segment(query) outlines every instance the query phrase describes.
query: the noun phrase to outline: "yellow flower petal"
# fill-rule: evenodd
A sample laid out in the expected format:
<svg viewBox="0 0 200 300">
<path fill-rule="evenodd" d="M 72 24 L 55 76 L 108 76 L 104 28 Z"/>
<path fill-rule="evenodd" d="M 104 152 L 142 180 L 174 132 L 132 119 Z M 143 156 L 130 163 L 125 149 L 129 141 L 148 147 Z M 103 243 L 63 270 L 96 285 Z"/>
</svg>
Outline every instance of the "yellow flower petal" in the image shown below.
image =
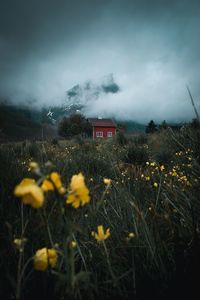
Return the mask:
<svg viewBox="0 0 200 300">
<path fill-rule="evenodd" d="M 36 172 L 38 172 L 40 170 L 39 165 L 37 162 L 33 161 L 29 163 L 29 171 Z"/>
<path fill-rule="evenodd" d="M 103 239 L 104 237 L 104 233 L 103 226 L 101 225 L 99 226 L 98 227 L 98 235 L 100 239 Z"/>
<path fill-rule="evenodd" d="M 94 238 L 99 242 L 106 240 L 110 235 L 110 229 L 107 229 L 105 234 L 104 232 L 104 229 L 102 225 L 99 225 L 97 228 L 97 233 L 93 232 L 91 233 Z"/>
<path fill-rule="evenodd" d="M 34 208 L 39 208 L 43 205 L 44 201 L 44 197 L 43 190 L 38 186 L 37 185 L 34 179 L 33 179 L 26 178 L 22 180 L 20 184 L 16 186 L 14 191 L 14 195 L 18 197 L 22 197 L 22 200 L 24 204 L 28 204 L 32 206 Z"/>
<path fill-rule="evenodd" d="M 104 177 L 104 181 L 103 179 L 105 185 L 110 185 L 111 183 L 111 179 L 105 178 Z"/>
<path fill-rule="evenodd" d="M 43 248 L 38 250 L 37 251 L 34 257 L 34 267 L 36 270 L 43 271 L 47 270 L 48 267 L 52 267 L 53 268 L 56 266 L 57 262 L 57 254 L 56 250 L 52 248 L 52 249 Z"/>
<path fill-rule="evenodd" d="M 42 184 L 41 187 L 44 192 L 51 191 L 55 190 L 54 189 L 54 186 L 53 185 L 49 180 L 45 179 Z"/>
<path fill-rule="evenodd" d="M 70 188 L 70 192 L 67 198 L 66 203 L 69 204 L 73 204 L 71 205 L 75 208 L 78 208 L 80 205 L 83 206 L 90 201 L 89 191 L 85 184 L 84 177 L 81 172 L 77 175 L 73 175 L 71 179 Z"/>
<path fill-rule="evenodd" d="M 58 190 L 62 187 L 62 183 L 60 177 L 60 175 L 56 172 L 52 172 L 50 175 L 50 179 L 51 179 L 55 186 Z"/>
</svg>

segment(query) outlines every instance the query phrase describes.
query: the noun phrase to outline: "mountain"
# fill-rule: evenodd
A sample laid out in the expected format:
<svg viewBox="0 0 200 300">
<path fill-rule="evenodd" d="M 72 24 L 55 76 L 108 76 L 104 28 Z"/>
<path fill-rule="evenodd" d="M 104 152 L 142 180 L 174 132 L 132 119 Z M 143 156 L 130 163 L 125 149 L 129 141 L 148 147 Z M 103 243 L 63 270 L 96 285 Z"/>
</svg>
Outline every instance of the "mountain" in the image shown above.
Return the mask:
<svg viewBox="0 0 200 300">
<path fill-rule="evenodd" d="M 146 128 L 146 125 L 145 124 L 141 124 L 133 121 L 129 121 L 123 120 L 125 121 L 118 120 L 120 121 L 116 120 L 115 121 L 117 125 L 118 123 L 118 126 L 122 128 L 123 131 L 123 128 L 126 133 L 131 133 L 135 132 L 140 133 L 144 133 Z"/>
<path fill-rule="evenodd" d="M 74 104 L 80 104 L 84 105 L 93 100 L 96 99 L 102 95 L 108 94 L 110 93 L 114 94 L 119 92 L 120 88 L 118 84 L 114 81 L 114 78 L 112 74 L 110 74 L 102 79 L 102 82 L 98 83 L 93 83 L 92 81 L 88 81 L 82 85 L 78 84 L 76 85 L 66 92 L 66 101 L 69 105 Z"/>
<path fill-rule="evenodd" d="M 120 90 L 120 86 L 116 83 L 112 74 L 106 76 L 100 81 L 96 83 L 91 81 L 88 81 L 82 84 L 77 84 L 67 91 L 62 105 L 58 106 L 45 107 L 41 109 L 35 109 L 30 106 L 18 107 L 6 102 L 0 104 L 0 140 L 7 140 L 38 139 L 55 137 L 57 134 L 57 125 L 64 116 L 68 116 L 74 113 L 82 113 L 87 116 L 87 107 L 89 107 L 92 102 L 103 96 L 104 97 L 109 94 L 117 94 Z M 123 123 L 127 129 L 126 132 L 139 131 L 145 131 L 144 126 L 131 121 L 125 121 L 121 122 L 116 120 L 116 123 Z"/>
<path fill-rule="evenodd" d="M 100 82 L 96 83 L 92 82 L 93 81 L 88 81 L 82 84 L 76 84 L 70 89 L 66 91 L 66 97 L 61 106 L 52 106 L 44 110 L 49 120 L 54 124 L 60 121 L 64 116 L 68 116 L 73 113 L 79 112 L 85 114 L 88 106 L 90 105 L 90 102 L 94 101 L 103 95 L 106 95 L 110 93 L 114 94 L 119 92 L 121 87 L 116 83 L 112 74 L 108 74 L 110 75 L 104 77 Z"/>
</svg>

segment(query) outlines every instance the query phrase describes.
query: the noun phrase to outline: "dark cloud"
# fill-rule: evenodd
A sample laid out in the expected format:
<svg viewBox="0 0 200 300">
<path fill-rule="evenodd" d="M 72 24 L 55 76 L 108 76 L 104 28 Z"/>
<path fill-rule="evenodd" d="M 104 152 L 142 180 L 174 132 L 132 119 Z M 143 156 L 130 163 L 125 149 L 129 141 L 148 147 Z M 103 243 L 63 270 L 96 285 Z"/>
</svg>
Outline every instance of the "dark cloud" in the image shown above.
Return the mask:
<svg viewBox="0 0 200 300">
<path fill-rule="evenodd" d="M 51 0 L 1 0 L 0 5 L 0 94 L 1 98 L 9 98 L 18 103 L 25 101 L 34 101 L 39 105 L 55 105 L 65 102 L 66 91 L 77 84 L 83 84 L 88 80 L 98 85 L 104 76 L 113 73 L 120 90 L 117 94 L 109 93 L 90 102 L 87 108 L 88 114 L 114 115 L 127 118 L 134 118 L 139 121 L 146 120 L 150 118 L 182 120 L 193 118 L 193 113 L 185 85 L 188 84 L 196 101 L 200 98 L 199 70 L 200 64 L 199 56 L 200 50 L 200 4 L 198 0 L 162 0 L 87 0 L 83 1 Z"/>
</svg>

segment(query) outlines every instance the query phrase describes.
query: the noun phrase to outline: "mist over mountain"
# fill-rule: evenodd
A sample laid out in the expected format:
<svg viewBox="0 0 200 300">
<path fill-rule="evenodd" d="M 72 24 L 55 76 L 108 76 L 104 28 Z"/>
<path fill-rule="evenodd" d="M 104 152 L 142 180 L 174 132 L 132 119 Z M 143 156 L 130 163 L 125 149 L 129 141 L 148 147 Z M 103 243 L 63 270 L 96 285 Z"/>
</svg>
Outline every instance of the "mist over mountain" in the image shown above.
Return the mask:
<svg viewBox="0 0 200 300">
<path fill-rule="evenodd" d="M 104 77 L 102 80 L 98 82 L 88 81 L 83 84 L 78 84 L 74 86 L 66 92 L 66 98 L 65 103 L 62 105 L 67 107 L 64 109 L 66 110 L 72 105 L 79 105 L 84 113 L 88 115 L 90 111 L 90 107 L 92 107 L 96 101 L 97 101 L 102 97 L 106 98 L 110 94 L 115 94 L 119 92 L 120 90 L 120 86 L 115 82 L 113 74 L 109 74 L 109 75 Z"/>
<path fill-rule="evenodd" d="M 108 117 L 113 117 L 145 123 L 150 119 L 160 122 L 164 119 L 175 122 L 191 120 L 194 115 L 186 87 L 189 85 L 198 110 L 200 98 L 199 72 L 200 66 L 200 0 L 175 0 L 171 1 L 161 0 L 65 0 L 18 0 L 0 0 L 0 98 L 9 100 L 16 105 L 26 104 L 37 107 L 62 106 L 67 97 L 65 93 L 75 87 L 68 95 L 75 99 L 78 92 L 78 99 L 85 108 L 84 112 L 92 116 L 97 115 Z M 113 73 L 113 83 L 107 84 L 108 76 Z"/>
<path fill-rule="evenodd" d="M 103 78 L 102 82 L 95 83 L 91 81 L 88 81 L 82 85 L 78 84 L 73 87 L 66 92 L 67 97 L 66 102 L 75 104 L 80 103 L 84 105 L 89 105 L 91 101 L 94 101 L 103 95 L 106 96 L 106 94 L 110 94 L 108 93 L 114 94 L 119 93 L 120 89 L 119 85 L 115 82 L 113 74 L 111 74 Z"/>
</svg>

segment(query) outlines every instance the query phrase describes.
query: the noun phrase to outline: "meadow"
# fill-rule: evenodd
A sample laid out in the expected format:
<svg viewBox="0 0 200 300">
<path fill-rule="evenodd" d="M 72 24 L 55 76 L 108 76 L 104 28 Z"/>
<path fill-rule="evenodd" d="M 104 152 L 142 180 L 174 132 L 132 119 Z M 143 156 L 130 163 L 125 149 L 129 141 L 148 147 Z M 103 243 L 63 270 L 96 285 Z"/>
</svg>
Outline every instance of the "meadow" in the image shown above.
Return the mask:
<svg viewBox="0 0 200 300">
<path fill-rule="evenodd" d="M 175 133 L 171 129 L 147 135 L 143 134 L 127 137 L 119 133 L 115 139 L 94 141 L 78 137 L 71 140 L 57 140 L 32 142 L 28 141 L 2 144 L 0 148 L 0 191 L 1 195 L 0 208 L 0 299 L 123 299 L 174 299 L 193 298 L 199 287 L 200 251 L 199 239 L 200 235 L 199 223 L 200 219 L 200 130 L 189 127 Z"/>
</svg>

